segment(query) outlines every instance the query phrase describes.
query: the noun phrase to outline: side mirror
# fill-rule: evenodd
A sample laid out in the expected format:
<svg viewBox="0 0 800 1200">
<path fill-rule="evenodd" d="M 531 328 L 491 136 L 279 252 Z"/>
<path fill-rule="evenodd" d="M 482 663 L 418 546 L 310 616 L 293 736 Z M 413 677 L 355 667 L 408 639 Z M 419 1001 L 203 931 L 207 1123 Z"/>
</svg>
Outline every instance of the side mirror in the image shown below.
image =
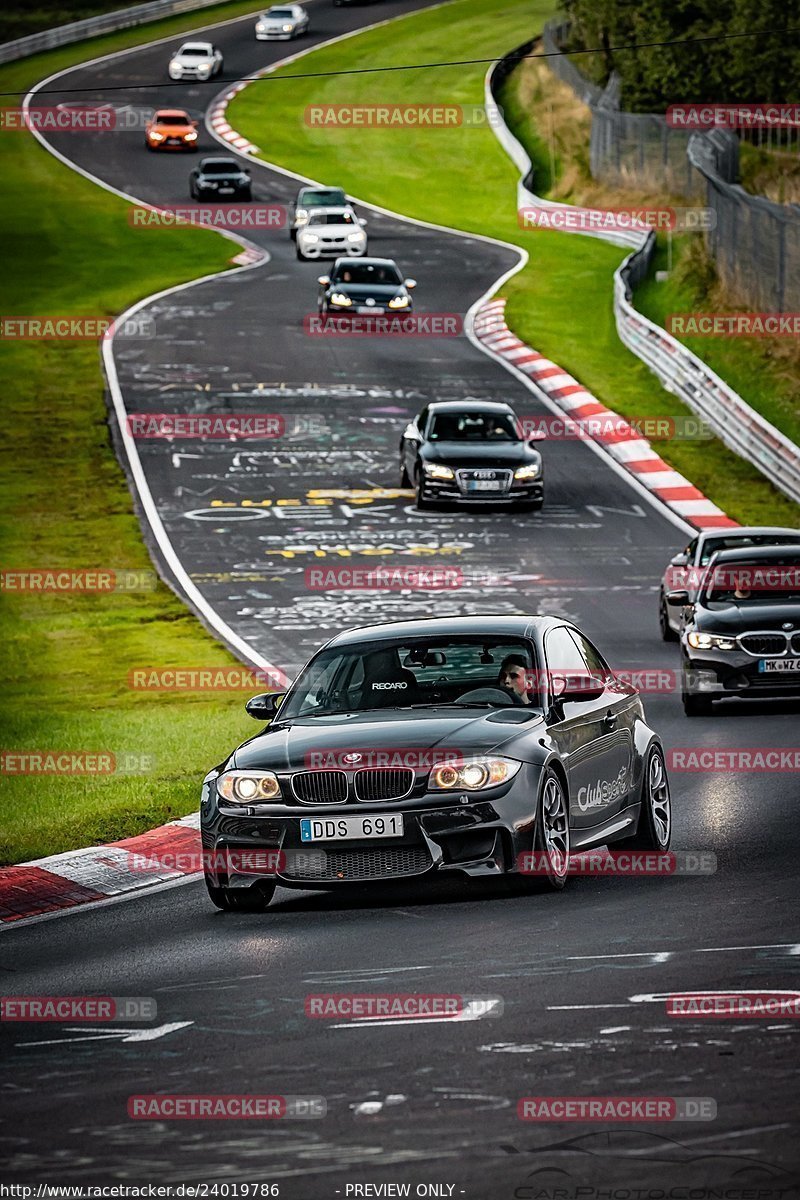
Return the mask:
<svg viewBox="0 0 800 1200">
<path fill-rule="evenodd" d="M 254 696 L 246 702 L 245 709 L 249 716 L 260 721 L 269 721 L 275 714 L 286 694 L 287 693 L 265 693 Z"/>
<path fill-rule="evenodd" d="M 675 589 L 667 592 L 665 598 L 668 603 L 677 606 L 685 606 L 691 603 L 689 592 L 685 589 Z"/>
<path fill-rule="evenodd" d="M 318 277 L 318 283 L 323 287 L 327 286 L 330 282 L 330 277 L 326 275 Z"/>
<path fill-rule="evenodd" d="M 409 278 L 404 281 L 405 285 L 407 289 L 412 290 L 417 286 L 417 282 L 414 278 Z"/>
<path fill-rule="evenodd" d="M 542 430 L 537 430 L 532 432 L 527 436 L 526 441 L 530 444 L 542 441 L 547 439 L 547 434 Z"/>
<path fill-rule="evenodd" d="M 588 674 L 580 674 L 563 676 L 555 674 L 551 677 L 550 690 L 554 700 L 560 701 L 571 700 L 594 700 L 602 696 L 605 689 L 605 683 L 596 676 Z"/>
<path fill-rule="evenodd" d="M 363 218 L 358 218 L 358 223 L 363 227 L 367 227 L 368 223 L 367 219 Z"/>
<path fill-rule="evenodd" d="M 673 556 L 670 561 L 670 566 L 684 566 L 688 564 L 688 556 L 686 553 L 682 552 Z"/>
</svg>

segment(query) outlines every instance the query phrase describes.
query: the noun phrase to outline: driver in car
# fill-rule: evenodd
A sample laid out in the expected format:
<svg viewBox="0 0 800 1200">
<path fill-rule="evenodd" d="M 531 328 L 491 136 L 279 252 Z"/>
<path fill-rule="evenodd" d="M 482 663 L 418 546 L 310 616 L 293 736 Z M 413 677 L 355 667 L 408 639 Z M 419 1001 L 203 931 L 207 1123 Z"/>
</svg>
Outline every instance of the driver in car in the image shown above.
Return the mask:
<svg viewBox="0 0 800 1200">
<path fill-rule="evenodd" d="M 501 664 L 498 675 L 498 685 L 513 694 L 517 703 L 527 705 L 531 703 L 526 680 L 528 665 L 522 656 L 512 654 L 505 657 Z"/>
</svg>

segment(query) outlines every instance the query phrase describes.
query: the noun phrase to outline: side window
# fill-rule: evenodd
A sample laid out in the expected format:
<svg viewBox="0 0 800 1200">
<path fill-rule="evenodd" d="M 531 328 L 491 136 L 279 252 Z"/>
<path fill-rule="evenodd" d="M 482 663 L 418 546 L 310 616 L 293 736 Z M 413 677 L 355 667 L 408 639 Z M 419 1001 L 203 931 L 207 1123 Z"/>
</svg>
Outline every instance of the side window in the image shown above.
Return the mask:
<svg viewBox="0 0 800 1200">
<path fill-rule="evenodd" d="M 580 650 L 591 673 L 605 679 L 611 675 L 611 670 L 599 652 L 585 636 L 577 631 L 572 631 L 572 635 Z"/>
<path fill-rule="evenodd" d="M 690 564 L 694 563 L 696 553 L 699 539 L 695 537 L 687 546 L 684 551 Z"/>
<path fill-rule="evenodd" d="M 424 435 L 429 415 L 429 409 L 427 406 L 419 415 L 416 421 L 417 426 L 421 434 Z"/>
<path fill-rule="evenodd" d="M 547 668 L 551 675 L 586 675 L 587 665 L 569 631 L 566 627 L 558 627 L 546 633 L 545 644 L 545 649 L 547 661 Z"/>
</svg>

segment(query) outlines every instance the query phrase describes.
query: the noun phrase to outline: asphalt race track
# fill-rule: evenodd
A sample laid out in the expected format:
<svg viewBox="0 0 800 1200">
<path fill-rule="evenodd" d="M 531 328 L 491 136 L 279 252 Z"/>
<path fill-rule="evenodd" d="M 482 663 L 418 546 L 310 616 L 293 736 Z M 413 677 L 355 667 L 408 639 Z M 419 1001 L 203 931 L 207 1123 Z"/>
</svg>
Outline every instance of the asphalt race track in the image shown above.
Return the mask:
<svg viewBox="0 0 800 1200">
<path fill-rule="evenodd" d="M 4 931 L 0 957 L 8 994 L 155 996 L 161 1037 L 124 1041 L 106 1029 L 3 1024 L 4 1088 L 10 1111 L 2 1133 L 9 1180 L 73 1183 L 275 1182 L 289 1200 L 331 1200 L 356 1183 L 447 1184 L 441 1196 L 533 1198 L 563 1187 L 724 1187 L 730 1200 L 793 1194 L 798 1182 L 796 1024 L 792 1019 L 703 1021 L 665 1017 L 665 992 L 796 989 L 800 951 L 795 939 L 798 781 L 789 774 L 672 774 L 675 850 L 713 850 L 718 870 L 708 877 L 574 879 L 561 896 L 535 896 L 499 884 L 362 887 L 340 894 L 279 892 L 265 916 L 216 913 L 200 881 Z M 174 548 L 202 595 L 259 655 L 292 676 L 318 644 L 339 628 L 408 615 L 553 611 L 581 625 L 618 669 L 676 668 L 677 652 L 658 638 L 655 592 L 666 560 L 688 538 L 585 443 L 545 442 L 547 497 L 541 514 L 417 513 L 411 493 L 399 493 L 397 442 L 406 420 L 432 398 L 503 398 L 531 417 L 547 411 L 524 385 L 462 337 L 429 339 L 312 338 L 302 320 L 315 311 L 319 264 L 298 262 L 286 233 L 250 234 L 269 251 L 267 263 L 170 294 L 146 307 L 143 334 L 116 338 L 116 363 L 128 412 L 280 413 L 293 431 L 277 443 L 139 441 L 146 477 Z M 464 313 L 517 259 L 511 249 L 416 226 L 364 208 L 372 253 L 394 258 L 417 283 L 418 311 Z M 111 186 L 151 203 L 188 203 L 189 156 L 151 155 L 134 131 L 52 138 L 61 153 Z M 515 1115 L 518 1098 L 531 1094 L 709 1097 L 717 1104 L 716 1120 L 627 1127 L 525 1124 Z M 646 697 L 648 716 L 668 748 L 793 746 L 798 713 L 779 703 L 723 708 L 711 719 L 686 720 L 676 691 Z M 308 992 L 349 991 L 499 996 L 502 1015 L 454 1022 L 360 1024 L 309 1020 L 303 1010 Z M 127 1097 L 152 1092 L 279 1094 L 325 1097 L 327 1117 L 274 1122 L 147 1122 L 128 1119 Z M 117 106 L 181 105 L 199 116 L 220 89 L 218 83 L 136 90 L 136 85 L 164 79 L 168 42 L 69 72 L 62 83 Z M 444 593 L 327 593 L 306 587 L 307 567 L 348 563 L 459 565 L 470 585 Z M 231 73 L 246 74 L 299 48 L 254 42 L 249 17 L 213 31 Z M 339 8 L 313 3 L 311 42 L 424 5 L 391 1 L 379 6 Z M 252 163 L 256 201 L 287 203 L 297 191 L 295 180 Z M 204 130 L 200 152 L 223 151 Z"/>
</svg>

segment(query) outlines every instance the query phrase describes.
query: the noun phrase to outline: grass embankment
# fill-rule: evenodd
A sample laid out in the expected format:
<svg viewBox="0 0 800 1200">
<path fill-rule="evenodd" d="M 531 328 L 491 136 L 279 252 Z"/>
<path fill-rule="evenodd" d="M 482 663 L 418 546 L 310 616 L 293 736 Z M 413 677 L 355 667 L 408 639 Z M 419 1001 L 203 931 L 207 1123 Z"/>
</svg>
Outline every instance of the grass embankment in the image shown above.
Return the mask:
<svg viewBox="0 0 800 1200">
<path fill-rule="evenodd" d="M 527 60 L 513 73 L 506 86 L 504 100 L 507 116 L 518 137 L 525 143 L 535 169 L 536 190 L 552 199 L 593 207 L 683 207 L 688 201 L 678 196 L 618 189 L 590 178 L 588 152 L 591 123 L 589 109 L 578 101 L 570 89 L 558 81 L 542 61 Z M 794 441 L 800 442 L 800 350 L 794 340 L 782 338 L 687 337 L 680 339 L 744 397 L 747 402 Z M 700 235 L 688 234 L 672 236 L 673 269 L 667 282 L 656 283 L 654 272 L 668 268 L 667 238 L 660 234 L 650 275 L 633 297 L 637 308 L 650 319 L 662 325 L 670 313 L 740 311 L 745 308 L 723 290 Z M 744 142 L 741 147 L 743 165 L 761 153 Z M 551 180 L 551 163 L 555 159 L 555 180 Z"/>
<path fill-rule="evenodd" d="M 516 170 L 488 128 L 469 124 L 447 129 L 309 127 L 303 118 L 307 105 L 387 103 L 462 104 L 470 107 L 483 104 L 484 65 L 289 81 L 293 73 L 442 60 L 457 46 L 459 59 L 496 57 L 531 37 L 554 9 L 550 2 L 507 0 L 494 6 L 488 22 L 484 0 L 456 0 L 440 9 L 423 12 L 320 51 L 244 90 L 228 108 L 230 123 L 258 145 L 269 146 L 269 159 L 297 172 L 343 186 L 354 195 L 422 219 L 509 240 L 529 250 L 531 264 L 505 286 L 509 322 L 518 335 L 568 369 L 612 409 L 630 418 L 689 416 L 688 410 L 662 389 L 647 368 L 618 342 L 612 311 L 612 274 L 625 253 L 600 242 L 543 230 L 520 230 L 515 210 Z M 746 523 L 764 521 L 800 524 L 800 512 L 754 469 L 715 441 L 699 443 L 659 443 L 659 452 L 733 517 Z M 513 116 L 513 95 L 504 100 Z M 539 156 L 550 157 L 546 141 Z"/>
<path fill-rule="evenodd" d="M 7 592 L 2 598 L 3 685 L 0 712 L 4 726 L 3 749 L 99 751 L 152 756 L 153 764 L 141 774 L 100 777 L 3 777 L 0 863 L 16 862 L 139 832 L 196 808 L 199 782 L 206 768 L 254 728 L 242 709 L 243 695 L 134 692 L 127 685 L 132 667 L 229 665 L 235 662 L 163 584 L 153 592 L 90 595 Z M 1 342 L 6 395 L 0 418 L 0 533 L 2 570 L 116 568 L 152 570 L 125 480 L 110 443 L 98 344 L 90 342 L 12 342 Z M 4 167 L 0 183 L 5 231 L 0 312 L 16 315 L 112 316 L 151 292 L 225 267 L 236 248 L 208 230 L 147 230 L 147 245 L 127 221 L 127 203 L 97 188 L 48 155 L 27 132 L 0 133 Z M 86 46 L 50 53 L 0 70 L 0 91 L 27 86 L 50 71 L 89 56 Z M 143 40 L 142 29 L 92 42 L 92 55 Z M 147 27 L 152 37 L 197 23 L 196 15 Z M 214 11 L 223 14 L 251 8 L 242 4 Z"/>
</svg>

